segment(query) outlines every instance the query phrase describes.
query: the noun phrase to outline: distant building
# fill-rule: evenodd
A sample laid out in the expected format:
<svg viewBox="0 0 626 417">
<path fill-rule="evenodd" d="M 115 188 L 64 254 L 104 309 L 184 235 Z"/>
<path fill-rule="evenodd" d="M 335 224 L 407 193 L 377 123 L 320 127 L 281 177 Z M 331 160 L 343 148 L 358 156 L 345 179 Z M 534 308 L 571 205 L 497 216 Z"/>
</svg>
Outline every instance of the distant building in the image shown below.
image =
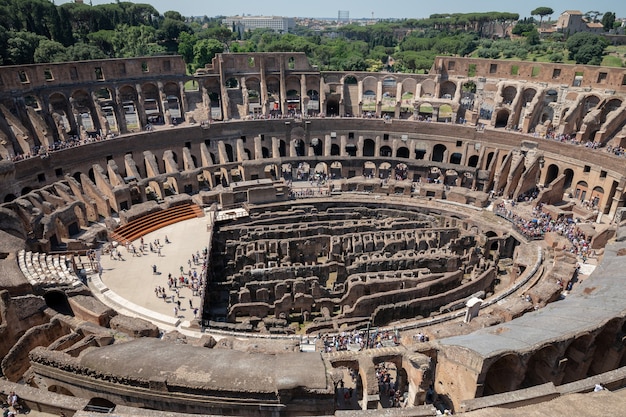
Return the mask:
<svg viewBox="0 0 626 417">
<path fill-rule="evenodd" d="M 339 10 L 338 13 L 338 23 L 341 24 L 345 24 L 349 23 L 349 11 L 343 10 Z"/>
<path fill-rule="evenodd" d="M 278 33 L 288 33 L 295 25 L 295 20 L 291 18 L 275 16 L 235 16 L 222 19 L 222 24 L 228 26 L 232 30 L 241 33 L 260 28 L 269 28 Z"/>
<path fill-rule="evenodd" d="M 575 10 L 567 10 L 562 13 L 557 20 L 555 27 L 556 30 L 570 35 L 579 32 L 588 32 L 600 34 L 604 32 L 603 24 L 585 20 L 582 12 Z"/>
</svg>

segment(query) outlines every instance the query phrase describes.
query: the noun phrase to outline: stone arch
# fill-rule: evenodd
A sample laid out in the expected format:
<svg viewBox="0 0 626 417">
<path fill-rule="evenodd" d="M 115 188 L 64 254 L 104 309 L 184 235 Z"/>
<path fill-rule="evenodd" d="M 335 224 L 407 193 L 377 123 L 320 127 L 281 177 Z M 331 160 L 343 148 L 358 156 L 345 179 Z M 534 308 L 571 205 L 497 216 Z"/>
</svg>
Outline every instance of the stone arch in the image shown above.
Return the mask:
<svg viewBox="0 0 626 417">
<path fill-rule="evenodd" d="M 330 169 L 331 177 L 332 178 L 341 178 L 342 176 L 342 166 L 341 162 L 337 161 L 334 161 L 331 165 Z"/>
<path fill-rule="evenodd" d="M 340 148 L 338 144 L 331 144 L 331 156 L 339 156 L 340 154 Z"/>
<path fill-rule="evenodd" d="M 227 79 L 226 79 L 224 83 L 224 86 L 229 89 L 235 89 L 239 88 L 239 83 L 236 77 L 231 77 Z"/>
<path fill-rule="evenodd" d="M 564 188 L 566 190 L 571 187 L 571 186 L 573 182 L 574 172 L 572 169 L 568 168 L 566 168 L 563 173 L 564 173 L 565 177 Z"/>
<path fill-rule="evenodd" d="M 286 143 L 285 141 L 281 139 L 279 142 L 279 156 L 282 157 L 286 157 L 287 155 Z"/>
<path fill-rule="evenodd" d="M 363 147 L 363 156 L 366 157 L 371 157 L 375 156 L 375 149 L 376 145 L 374 140 L 368 138 L 364 140 Z"/>
<path fill-rule="evenodd" d="M 376 164 L 370 161 L 366 161 L 363 165 L 363 176 L 366 177 L 375 177 L 377 176 L 376 171 Z"/>
<path fill-rule="evenodd" d="M 508 354 L 501 357 L 492 364 L 488 369 L 485 375 L 483 391 L 482 396 L 487 396 L 515 390 L 518 389 L 520 376 L 523 376 L 521 359 L 515 354 Z"/>
<path fill-rule="evenodd" d="M 262 147 L 261 152 L 262 150 L 262 158 L 270 158 L 271 156 L 270 151 L 268 147 Z"/>
<path fill-rule="evenodd" d="M 425 98 L 430 97 L 434 97 L 435 95 L 435 81 L 429 79 L 424 81 L 421 84 L 421 92 L 420 97 L 424 97 Z"/>
<path fill-rule="evenodd" d="M 595 207 L 600 206 L 599 205 L 602 200 L 604 196 L 604 191 L 603 187 L 599 186 L 595 186 L 592 190 L 589 200 L 591 203 L 592 207 Z"/>
<path fill-rule="evenodd" d="M 420 104 L 418 108 L 418 113 L 420 116 L 427 117 L 432 117 L 433 111 L 434 111 L 433 107 L 431 103 L 426 102 L 421 104 Z"/>
<path fill-rule="evenodd" d="M 463 154 L 459 152 L 455 152 L 450 155 L 450 160 L 448 161 L 452 164 L 460 165 L 463 157 Z"/>
<path fill-rule="evenodd" d="M 390 146 L 386 146 L 385 144 L 385 146 L 381 146 L 379 152 L 379 156 L 384 157 L 391 157 L 392 155 L 392 150 Z"/>
<path fill-rule="evenodd" d="M 227 161 L 230 162 L 234 162 L 235 159 L 234 158 L 233 146 L 229 143 L 224 143 L 225 152 L 226 152 Z"/>
<path fill-rule="evenodd" d="M 359 82 L 358 81 L 355 75 L 351 74 L 346 74 L 348 75 L 345 75 L 342 81 L 343 84 L 348 84 L 355 85 Z"/>
<path fill-rule="evenodd" d="M 473 155 L 469 157 L 467 165 L 470 167 L 477 167 L 478 165 L 479 160 L 479 156 L 477 155 Z"/>
<path fill-rule="evenodd" d="M 74 91 L 71 96 L 70 100 L 72 104 L 72 112 L 76 113 L 77 121 L 86 132 L 93 132 L 97 130 L 100 125 L 93 107 L 91 96 L 86 90 L 79 89 Z"/>
<path fill-rule="evenodd" d="M 503 104 L 507 105 L 511 105 L 513 102 L 517 94 L 517 88 L 513 86 L 508 86 L 504 88 L 503 89 L 501 95 L 501 96 L 503 100 Z"/>
<path fill-rule="evenodd" d="M 456 91 L 456 87 L 457 89 L 456 83 L 455 83 L 451 81 L 444 81 L 440 86 L 440 91 L 439 98 L 447 99 L 451 99 L 454 98 Z"/>
<path fill-rule="evenodd" d="M 602 330 L 594 340 L 595 348 L 587 374 L 588 377 L 603 373 L 613 369 L 616 361 L 616 355 L 612 353 L 624 348 L 621 339 L 617 336 L 621 335 L 621 318 L 614 318 L 607 323 Z"/>
<path fill-rule="evenodd" d="M 590 363 L 590 355 L 589 357 L 590 347 L 594 339 L 591 334 L 585 334 L 578 337 L 570 343 L 565 352 L 564 356 L 567 361 L 565 368 L 563 371 L 563 376 L 561 383 L 566 384 L 583 378 L 586 376 L 588 367 Z"/>
<path fill-rule="evenodd" d="M 406 164 L 402 163 L 397 163 L 394 169 L 395 180 L 406 180 L 408 177 L 408 167 Z"/>
<path fill-rule="evenodd" d="M 334 116 L 339 115 L 339 96 L 335 95 L 332 95 L 327 98 L 326 103 L 326 115 L 330 116 Z"/>
<path fill-rule="evenodd" d="M 68 301 L 67 295 L 63 291 L 57 290 L 52 290 L 44 293 L 44 299 L 48 307 L 60 313 L 71 316 L 75 316 Z"/>
<path fill-rule="evenodd" d="M 506 127 L 508 122 L 508 119 L 510 114 L 509 110 L 505 109 L 502 109 L 497 112 L 495 122 L 495 127 L 497 128 Z"/>
<path fill-rule="evenodd" d="M 447 104 L 443 104 L 439 106 L 438 116 L 438 120 L 444 122 L 451 122 L 453 118 L 453 110 L 451 105 Z"/>
<path fill-rule="evenodd" d="M 493 152 L 488 152 L 485 164 L 484 169 L 489 169 L 490 166 L 495 155 L 495 153 Z"/>
<path fill-rule="evenodd" d="M 316 174 L 320 174 L 327 175 L 328 173 L 328 167 L 327 163 L 323 162 L 320 162 L 316 164 L 314 168 L 314 173 Z"/>
<path fill-rule="evenodd" d="M 438 144 L 434 146 L 433 150 L 432 161 L 435 162 L 443 162 L 444 160 L 445 154 L 447 150 L 446 146 L 442 144 Z"/>
<path fill-rule="evenodd" d="M 537 90 L 533 88 L 525 88 L 523 92 L 523 107 L 525 107 L 530 103 L 531 103 L 537 93 Z"/>
<path fill-rule="evenodd" d="M 408 158 L 410 157 L 410 153 L 408 148 L 405 146 L 401 146 L 403 147 L 399 147 L 396 151 L 396 157 L 401 158 Z"/>
<path fill-rule="evenodd" d="M 575 198 L 581 201 L 583 201 L 587 198 L 588 190 L 588 185 L 586 181 L 581 181 L 577 182 L 574 195 Z"/>
<path fill-rule="evenodd" d="M 559 169 L 558 165 L 554 164 L 550 164 L 547 169 L 546 178 L 544 182 L 544 186 L 547 186 L 559 176 Z"/>
<path fill-rule="evenodd" d="M 277 176 L 278 168 L 276 164 L 265 165 L 264 170 L 265 178 L 268 178 L 273 180 L 277 179 Z"/>
<path fill-rule="evenodd" d="M 384 162 L 380 164 L 378 168 L 378 172 L 379 178 L 384 179 L 389 178 L 391 171 L 391 164 L 388 162 Z"/>
<path fill-rule="evenodd" d="M 72 113 L 69 109 L 69 103 L 66 96 L 59 92 L 55 92 L 48 97 L 49 109 L 57 127 L 57 129 L 61 131 L 60 133 L 70 133 L 74 128 L 73 122 L 70 117 Z"/>
<path fill-rule="evenodd" d="M 555 371 L 559 357 L 559 351 L 553 346 L 546 346 L 535 352 L 530 358 L 527 364 L 525 377 L 520 387 L 525 388 L 543 384 L 549 382 L 554 382 L 557 376 Z"/>
<path fill-rule="evenodd" d="M 313 152 L 315 156 L 323 156 L 324 148 L 324 146 L 323 139 L 317 138 L 312 138 L 310 146 L 313 150 Z"/>
<path fill-rule="evenodd" d="M 86 411 L 95 411 L 107 413 L 111 413 L 115 408 L 116 404 L 104 398 L 98 397 L 92 397 L 89 401 L 85 408 Z"/>
<path fill-rule="evenodd" d="M 428 145 L 424 142 L 420 141 L 415 143 L 415 159 L 418 160 L 422 160 L 424 159 L 426 155 L 428 150 Z"/>
<path fill-rule="evenodd" d="M 306 156 L 305 153 L 305 144 L 303 139 L 299 138 L 298 139 L 294 139 L 293 142 L 294 149 L 296 156 L 300 157 L 301 156 Z"/>
</svg>

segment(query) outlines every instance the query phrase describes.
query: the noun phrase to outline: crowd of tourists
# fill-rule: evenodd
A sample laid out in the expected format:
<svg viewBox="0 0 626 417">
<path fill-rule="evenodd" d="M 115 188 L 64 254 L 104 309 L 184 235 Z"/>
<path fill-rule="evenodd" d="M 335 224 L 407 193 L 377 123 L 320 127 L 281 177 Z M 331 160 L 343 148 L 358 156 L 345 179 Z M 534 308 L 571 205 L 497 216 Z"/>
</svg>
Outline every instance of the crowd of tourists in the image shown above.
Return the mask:
<svg viewBox="0 0 626 417">
<path fill-rule="evenodd" d="M 379 348 L 398 345 L 399 341 L 399 335 L 397 331 L 393 331 L 387 330 L 383 331 L 373 330 L 355 330 L 351 332 L 343 332 L 338 335 L 322 335 L 317 338 L 323 345 L 323 350 L 328 353 L 338 351 L 355 350 L 359 350 L 375 348 Z"/>
<path fill-rule="evenodd" d="M 529 239 L 539 239 L 549 232 L 554 232 L 569 239 L 570 244 L 570 248 L 563 248 L 578 256 L 581 256 L 584 263 L 591 253 L 589 245 L 591 239 L 583 232 L 579 229 L 578 224 L 574 219 L 564 216 L 555 219 L 548 213 L 543 210 L 544 204 L 542 203 L 536 206 L 532 210 L 532 218 L 526 218 L 518 214 L 513 211 L 514 206 L 508 209 L 504 203 L 499 203 L 495 209 L 495 213 L 513 223 L 517 230 Z"/>
</svg>

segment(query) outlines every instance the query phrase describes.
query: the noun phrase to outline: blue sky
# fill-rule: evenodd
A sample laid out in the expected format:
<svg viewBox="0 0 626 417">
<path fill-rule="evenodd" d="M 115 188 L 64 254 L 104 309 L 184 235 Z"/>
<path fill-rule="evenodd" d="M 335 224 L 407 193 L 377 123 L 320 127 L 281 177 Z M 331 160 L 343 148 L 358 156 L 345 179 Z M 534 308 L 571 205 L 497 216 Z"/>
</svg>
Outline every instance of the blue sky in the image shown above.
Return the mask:
<svg viewBox="0 0 626 417">
<path fill-rule="evenodd" d="M 186 16 L 207 16 L 247 14 L 258 15 L 275 15 L 291 17 L 336 17 L 338 10 L 348 10 L 351 18 L 370 18 L 373 12 L 375 18 L 423 18 L 435 13 L 458 13 L 496 11 L 519 13 L 520 17 L 530 16 L 530 11 L 537 7 L 550 7 L 556 12 L 551 18 L 556 19 L 560 13 L 566 10 L 579 10 L 584 13 L 591 10 L 602 12 L 613 11 L 618 17 L 626 17 L 626 3 L 622 0 L 596 0 L 592 2 L 587 0 L 533 1 L 511 1 L 507 2 L 500 0 L 472 1 L 464 0 L 431 1 L 409 0 L 378 1 L 364 0 L 315 0 L 293 1 L 276 0 L 272 1 L 254 0 L 233 0 L 229 1 L 219 0 L 138 0 L 134 3 L 150 3 L 161 13 L 170 10 L 175 10 Z M 115 2 L 112 0 L 90 0 L 94 5 Z M 57 5 L 69 0 L 56 0 Z M 88 4 L 89 0 L 83 0 Z"/>
</svg>

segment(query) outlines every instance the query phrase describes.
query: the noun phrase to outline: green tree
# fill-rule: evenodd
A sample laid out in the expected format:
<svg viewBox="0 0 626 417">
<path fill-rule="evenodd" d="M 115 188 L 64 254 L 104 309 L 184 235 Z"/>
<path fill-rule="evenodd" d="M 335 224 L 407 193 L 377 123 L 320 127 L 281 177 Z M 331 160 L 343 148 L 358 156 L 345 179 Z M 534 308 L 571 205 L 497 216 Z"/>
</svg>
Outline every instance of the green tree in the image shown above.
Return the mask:
<svg viewBox="0 0 626 417">
<path fill-rule="evenodd" d="M 582 64 L 587 64 L 598 65 L 601 63 L 604 50 L 609 43 L 609 42 L 605 37 L 587 32 L 579 32 L 569 37 L 566 42 L 569 55 L 569 59 L 573 60 L 577 63 Z"/>
<path fill-rule="evenodd" d="M 75 44 L 68 47 L 66 51 L 67 55 L 69 61 L 77 61 L 99 59 L 103 59 L 107 57 L 102 50 L 97 47 L 93 45 L 89 45 L 85 43 L 80 42 Z"/>
<path fill-rule="evenodd" d="M 544 16 L 548 16 L 554 14 L 554 10 L 552 8 L 548 7 L 539 7 L 531 11 L 531 15 L 534 16 L 540 16 L 540 26 L 541 24 Z"/>
<path fill-rule="evenodd" d="M 23 31 L 16 32 L 10 31 L 8 35 L 7 44 L 7 63 L 20 65 L 21 64 L 30 64 L 34 63 L 34 53 L 41 40 L 47 39 L 45 37 L 31 32 Z"/>
<path fill-rule="evenodd" d="M 603 16 L 601 22 L 604 27 L 604 31 L 608 31 L 614 28 L 614 25 L 616 20 L 616 16 L 614 12 L 605 12 Z"/>
<path fill-rule="evenodd" d="M 35 50 L 33 55 L 35 63 L 60 62 L 67 61 L 68 59 L 66 47 L 62 44 L 58 42 L 47 39 L 42 39 Z"/>
<path fill-rule="evenodd" d="M 223 44 L 215 39 L 202 39 L 195 43 L 194 48 L 193 46 L 194 59 L 193 63 L 196 68 L 201 68 L 212 61 L 213 57 L 218 53 L 222 53 L 224 50 Z"/>
</svg>

